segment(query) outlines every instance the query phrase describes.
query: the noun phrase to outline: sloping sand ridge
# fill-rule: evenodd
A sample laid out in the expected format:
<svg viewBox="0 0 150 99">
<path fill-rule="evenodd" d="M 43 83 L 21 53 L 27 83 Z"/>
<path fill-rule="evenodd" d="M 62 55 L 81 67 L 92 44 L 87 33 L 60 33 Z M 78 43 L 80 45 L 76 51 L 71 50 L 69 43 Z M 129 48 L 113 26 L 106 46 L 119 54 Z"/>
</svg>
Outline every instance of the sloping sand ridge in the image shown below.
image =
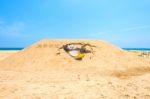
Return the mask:
<svg viewBox="0 0 150 99">
<path fill-rule="evenodd" d="M 108 99 L 125 98 L 131 98 L 131 99 L 135 97 L 140 99 L 150 97 L 150 87 L 148 78 L 150 78 L 150 59 L 144 59 L 121 49 L 109 43 L 103 41 L 89 40 L 56 40 L 44 39 L 18 52 L 11 55 L 0 61 L 0 80 L 1 78 L 0 87 L 0 91 L 1 89 L 0 96 L 3 97 L 10 97 L 16 99 L 22 97 L 34 99 L 38 98 L 45 99 L 58 99 L 63 97 L 67 99 L 99 99 L 103 98 L 105 99 L 110 98 Z M 89 53 L 80 61 L 76 60 L 69 55 L 64 50 L 59 48 L 68 43 L 82 43 L 89 44 L 97 46 L 93 48 L 94 53 Z M 141 84 L 141 88 L 137 86 Z"/>
</svg>

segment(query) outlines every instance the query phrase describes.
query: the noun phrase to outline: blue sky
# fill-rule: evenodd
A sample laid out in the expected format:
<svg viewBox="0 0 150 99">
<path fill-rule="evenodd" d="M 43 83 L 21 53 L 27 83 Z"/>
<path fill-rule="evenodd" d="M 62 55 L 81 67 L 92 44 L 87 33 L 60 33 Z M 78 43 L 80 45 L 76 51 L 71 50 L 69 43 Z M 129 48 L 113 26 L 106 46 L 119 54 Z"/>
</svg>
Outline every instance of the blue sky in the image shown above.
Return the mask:
<svg viewBox="0 0 150 99">
<path fill-rule="evenodd" d="M 0 0 L 0 47 L 25 47 L 41 39 L 46 38 L 59 38 L 82 39 L 80 38 L 87 39 L 100 39 L 108 41 L 112 43 L 121 47 L 150 47 L 150 0 Z"/>
</svg>

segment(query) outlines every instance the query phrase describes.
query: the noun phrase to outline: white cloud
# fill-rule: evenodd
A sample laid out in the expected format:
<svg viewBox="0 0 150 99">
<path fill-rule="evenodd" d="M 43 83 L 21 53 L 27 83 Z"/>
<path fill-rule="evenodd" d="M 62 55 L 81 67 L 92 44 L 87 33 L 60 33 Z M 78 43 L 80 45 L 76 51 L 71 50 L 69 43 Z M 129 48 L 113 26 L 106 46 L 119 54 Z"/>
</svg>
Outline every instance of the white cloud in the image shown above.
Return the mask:
<svg viewBox="0 0 150 99">
<path fill-rule="evenodd" d="M 0 16 L 0 25 L 4 24 L 4 22 Z"/>
<path fill-rule="evenodd" d="M 105 32 L 92 32 L 85 35 L 93 36 L 96 35 L 94 36 L 99 36 L 105 34 Z"/>
<path fill-rule="evenodd" d="M 146 29 L 150 29 L 150 25 L 143 25 L 141 26 L 132 27 L 121 29 L 111 30 L 103 32 L 95 32 L 86 34 L 88 38 L 89 37 L 94 38 L 106 39 L 114 41 L 118 39 L 119 41 L 121 37 L 122 41 L 124 38 L 124 37 L 128 37 L 129 40 L 130 37 L 128 32 L 132 32 L 132 34 L 130 34 L 132 38 L 133 34 L 135 37 L 137 34 L 138 33 L 140 32 L 136 32 L 134 31 L 138 31 Z M 138 35 L 137 37 L 135 38 L 139 37 Z M 85 34 L 84 35 L 85 37 Z"/>
<path fill-rule="evenodd" d="M 137 30 L 146 29 L 150 28 L 150 25 L 142 25 L 144 26 L 139 26 L 127 28 L 120 30 L 122 31 L 126 31 L 124 32 L 129 31 L 133 31 Z"/>
<path fill-rule="evenodd" d="M 21 36 L 25 29 L 25 24 L 22 22 L 18 22 L 6 23 L 2 21 L 0 21 L 0 35 L 3 36 L 11 36 L 12 37 Z"/>
<path fill-rule="evenodd" d="M 88 1 L 84 0 L 63 0 L 66 2 L 64 3 L 70 6 L 75 6 L 83 4 Z"/>
<path fill-rule="evenodd" d="M 4 22 L 0 20 L 0 25 L 4 24 L 2 23 Z"/>
</svg>

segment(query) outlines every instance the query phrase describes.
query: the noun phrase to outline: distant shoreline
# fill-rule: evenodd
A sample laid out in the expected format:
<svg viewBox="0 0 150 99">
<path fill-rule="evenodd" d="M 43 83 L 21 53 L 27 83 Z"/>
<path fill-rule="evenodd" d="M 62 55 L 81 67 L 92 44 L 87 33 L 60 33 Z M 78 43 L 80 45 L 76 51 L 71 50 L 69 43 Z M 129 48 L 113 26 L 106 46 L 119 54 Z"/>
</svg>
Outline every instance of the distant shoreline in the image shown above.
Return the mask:
<svg viewBox="0 0 150 99">
<path fill-rule="evenodd" d="M 128 51 L 150 51 L 150 48 L 121 48 Z"/>
</svg>

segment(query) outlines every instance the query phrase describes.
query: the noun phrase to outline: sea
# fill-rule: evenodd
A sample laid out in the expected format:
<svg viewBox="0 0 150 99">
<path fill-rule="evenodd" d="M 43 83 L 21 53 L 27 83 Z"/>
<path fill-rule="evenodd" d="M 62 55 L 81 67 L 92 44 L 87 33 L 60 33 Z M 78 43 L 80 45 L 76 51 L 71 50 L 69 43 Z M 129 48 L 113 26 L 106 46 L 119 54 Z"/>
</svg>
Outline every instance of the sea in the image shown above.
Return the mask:
<svg viewBox="0 0 150 99">
<path fill-rule="evenodd" d="M 127 50 L 131 51 L 129 50 L 142 51 L 150 51 L 150 48 L 122 48 L 122 49 Z M 0 48 L 0 50 L 7 50 L 5 51 L 10 50 L 21 50 L 25 48 Z"/>
<path fill-rule="evenodd" d="M 5 51 L 10 50 L 21 50 L 25 48 L 0 48 L 0 50 L 7 50 Z"/>
<path fill-rule="evenodd" d="M 131 51 L 129 50 L 133 51 L 131 50 L 136 51 L 146 51 L 150 52 L 150 48 L 123 48 L 121 49 L 127 50 Z"/>
</svg>

